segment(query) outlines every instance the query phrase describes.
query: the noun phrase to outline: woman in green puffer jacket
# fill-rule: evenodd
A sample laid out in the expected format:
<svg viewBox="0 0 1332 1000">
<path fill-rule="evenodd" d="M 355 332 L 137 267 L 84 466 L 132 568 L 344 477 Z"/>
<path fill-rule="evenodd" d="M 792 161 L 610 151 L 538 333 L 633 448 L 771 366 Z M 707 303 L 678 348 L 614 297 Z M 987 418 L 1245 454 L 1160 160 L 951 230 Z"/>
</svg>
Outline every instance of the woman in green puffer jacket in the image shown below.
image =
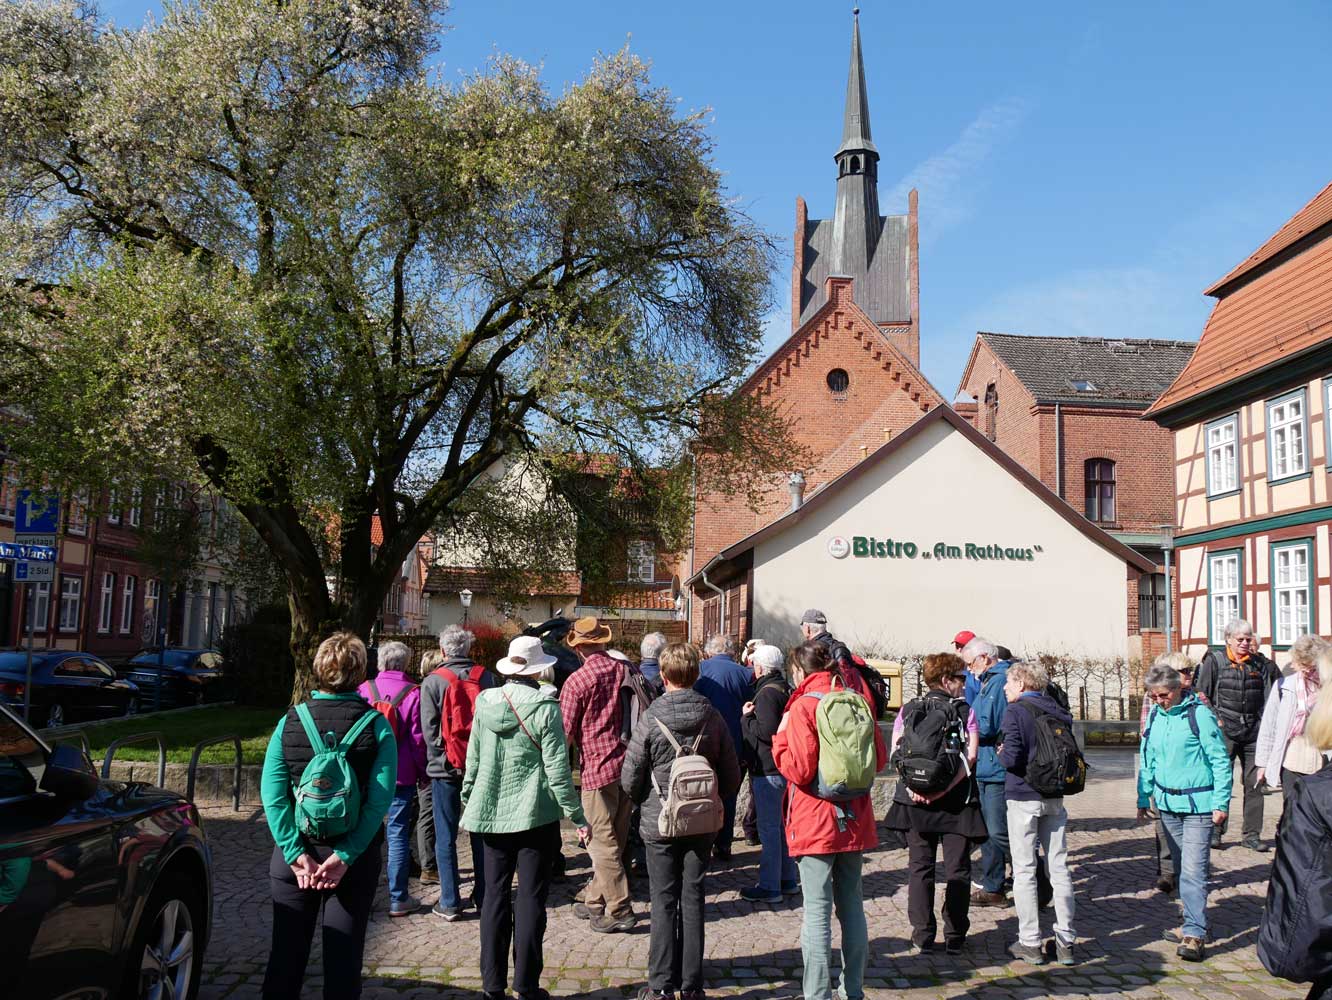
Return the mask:
<svg viewBox="0 0 1332 1000">
<path fill-rule="evenodd" d="M 1178 670 L 1159 662 L 1151 667 L 1143 683 L 1153 704 L 1141 742 L 1137 814 L 1139 822 L 1147 822 L 1149 799 L 1154 797 L 1178 877 L 1179 894 L 1184 910 L 1183 928 L 1167 935 L 1180 943 L 1176 954 L 1188 961 L 1201 961 L 1207 936 L 1206 899 L 1212 828 L 1224 824 L 1229 808 L 1232 780 L 1230 759 L 1214 713 L 1191 692 L 1184 689 Z"/>
<path fill-rule="evenodd" d="M 539 638 L 520 636 L 511 641 L 508 655 L 495 666 L 505 681 L 502 687 L 485 690 L 477 698 L 461 794 L 463 812 L 460 825 L 483 840 L 485 891 L 481 911 L 481 969 L 486 1000 L 507 997 L 509 940 L 514 939 L 514 990 L 522 1000 L 547 1000 L 548 994 L 540 987 L 547 899 L 553 863 L 560 848 L 560 819 L 567 818 L 577 826 L 580 840 L 586 840 L 590 832 L 573 782 L 559 702 L 539 689 L 538 676 L 556 660 L 543 651 Z M 516 900 L 512 886 L 515 870 L 519 880 Z"/>
</svg>

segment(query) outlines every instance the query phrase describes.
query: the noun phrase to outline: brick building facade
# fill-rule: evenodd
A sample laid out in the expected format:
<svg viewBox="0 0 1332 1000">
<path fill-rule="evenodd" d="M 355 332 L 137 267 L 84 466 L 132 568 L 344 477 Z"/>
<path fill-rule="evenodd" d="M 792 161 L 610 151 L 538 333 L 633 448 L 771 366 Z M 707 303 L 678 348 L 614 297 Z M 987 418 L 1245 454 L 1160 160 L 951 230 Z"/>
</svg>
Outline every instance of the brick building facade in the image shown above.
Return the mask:
<svg viewBox="0 0 1332 1000">
<path fill-rule="evenodd" d="M 841 143 L 836 152 L 836 201 L 832 219 L 810 219 L 804 199 L 797 199 L 792 282 L 792 333 L 737 390 L 757 397 L 791 420 L 797 441 L 814 456 L 808 467 L 793 467 L 760 484 L 761 500 L 756 511 L 742 498 L 703 493 L 695 496 L 693 543 L 687 565 L 691 634 L 695 639 L 719 631 L 748 637 L 749 583 L 714 579 L 707 567 L 722 550 L 777 519 L 790 509 L 794 496 L 814 495 L 944 400 L 919 370 L 919 267 L 917 195 L 911 191 L 906 215 L 879 215 L 876 171 L 879 158 L 871 133 L 866 80 L 857 21 L 854 27 Z"/>
<path fill-rule="evenodd" d="M 1172 442 L 1168 433 L 1141 420 L 1145 410 L 1188 363 L 1196 344 L 1182 341 L 1031 336 L 979 333 L 957 390 L 960 410 L 987 437 L 1078 512 L 1156 564 L 1156 573 L 1130 576 L 1127 598 L 1130 636 L 1140 636 L 1141 647 L 1130 652 L 1146 659 L 1165 649 L 1165 583 L 1163 542 L 1173 521 Z"/>
</svg>

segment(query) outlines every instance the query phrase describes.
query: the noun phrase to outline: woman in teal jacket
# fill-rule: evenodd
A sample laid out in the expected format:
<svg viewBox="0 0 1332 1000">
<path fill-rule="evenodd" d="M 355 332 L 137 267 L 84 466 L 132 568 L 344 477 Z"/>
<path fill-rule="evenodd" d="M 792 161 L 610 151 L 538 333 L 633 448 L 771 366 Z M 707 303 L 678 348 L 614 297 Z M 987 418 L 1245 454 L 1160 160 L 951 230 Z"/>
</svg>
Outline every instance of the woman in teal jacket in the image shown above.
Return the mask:
<svg viewBox="0 0 1332 1000">
<path fill-rule="evenodd" d="M 1184 691 L 1179 671 L 1159 663 L 1149 670 L 1144 682 L 1150 699 L 1154 702 L 1140 746 L 1137 819 L 1147 823 L 1149 802 L 1154 796 L 1179 881 L 1179 893 L 1184 909 L 1184 927 L 1167 935 L 1180 942 L 1176 954 L 1188 961 L 1201 961 L 1207 935 L 1206 904 L 1211 831 L 1225 822 L 1229 808 L 1232 780 L 1230 760 L 1214 713 L 1191 692 Z"/>
<path fill-rule="evenodd" d="M 564 727 L 558 701 L 539 687 L 539 675 L 557 661 L 543 650 L 539 637 L 517 636 L 509 645 L 509 655 L 495 665 L 505 684 L 485 691 L 478 696 L 462 788 L 462 828 L 482 837 L 485 889 L 481 910 L 481 967 L 485 1000 L 507 998 L 509 946 L 514 939 L 514 990 L 522 1000 L 548 1000 L 548 994 L 539 986 L 544 963 L 542 949 L 546 920 L 546 903 L 554 860 L 560 849 L 560 819 L 569 818 L 584 842 L 590 833 L 572 778 Z M 512 881 L 516 870 L 519 890 L 514 900 Z"/>
</svg>

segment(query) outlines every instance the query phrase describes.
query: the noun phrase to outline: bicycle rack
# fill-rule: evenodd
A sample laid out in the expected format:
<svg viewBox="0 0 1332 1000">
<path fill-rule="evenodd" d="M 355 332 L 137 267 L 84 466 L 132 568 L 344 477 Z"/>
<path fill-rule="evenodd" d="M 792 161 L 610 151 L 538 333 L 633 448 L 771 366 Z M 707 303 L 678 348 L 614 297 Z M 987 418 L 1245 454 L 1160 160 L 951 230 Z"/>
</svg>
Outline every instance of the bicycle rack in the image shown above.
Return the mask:
<svg viewBox="0 0 1332 1000">
<path fill-rule="evenodd" d="M 235 735 L 226 735 L 203 741 L 194 747 L 188 769 L 186 798 L 193 804 L 198 764 L 202 751 L 210 746 L 229 743 L 234 747 L 235 753 L 233 788 L 233 809 L 239 811 L 240 801 L 242 762 L 241 739 Z"/>
<path fill-rule="evenodd" d="M 165 787 L 166 761 L 166 752 L 162 733 L 154 731 L 126 736 L 113 741 L 107 748 L 104 756 L 102 768 L 102 778 L 107 780 L 110 776 L 110 769 L 116 750 L 126 745 L 155 741 L 158 749 L 158 774 L 157 787 Z"/>
</svg>

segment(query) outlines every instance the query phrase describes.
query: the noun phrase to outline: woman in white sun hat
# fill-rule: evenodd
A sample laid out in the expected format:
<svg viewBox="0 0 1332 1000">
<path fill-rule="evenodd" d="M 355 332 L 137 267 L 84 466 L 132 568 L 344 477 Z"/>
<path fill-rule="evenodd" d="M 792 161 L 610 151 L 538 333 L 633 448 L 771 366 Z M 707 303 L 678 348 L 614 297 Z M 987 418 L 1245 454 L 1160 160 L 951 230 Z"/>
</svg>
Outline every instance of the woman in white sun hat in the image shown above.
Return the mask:
<svg viewBox="0 0 1332 1000">
<path fill-rule="evenodd" d="M 461 795 L 463 806 L 461 827 L 482 837 L 486 886 L 481 912 L 481 969 L 486 1000 L 508 996 L 508 956 L 512 939 L 514 947 L 514 992 L 523 1000 L 544 1000 L 549 996 L 541 987 L 546 907 L 553 862 L 560 848 L 559 820 L 567 817 L 578 829 L 581 840 L 590 832 L 573 782 L 559 701 L 539 689 L 539 675 L 556 660 L 543 650 L 539 637 L 518 636 L 511 641 L 507 655 L 495 665 L 504 685 L 483 691 L 477 699 Z M 512 892 L 515 871 L 518 877 L 517 893 Z"/>
</svg>

